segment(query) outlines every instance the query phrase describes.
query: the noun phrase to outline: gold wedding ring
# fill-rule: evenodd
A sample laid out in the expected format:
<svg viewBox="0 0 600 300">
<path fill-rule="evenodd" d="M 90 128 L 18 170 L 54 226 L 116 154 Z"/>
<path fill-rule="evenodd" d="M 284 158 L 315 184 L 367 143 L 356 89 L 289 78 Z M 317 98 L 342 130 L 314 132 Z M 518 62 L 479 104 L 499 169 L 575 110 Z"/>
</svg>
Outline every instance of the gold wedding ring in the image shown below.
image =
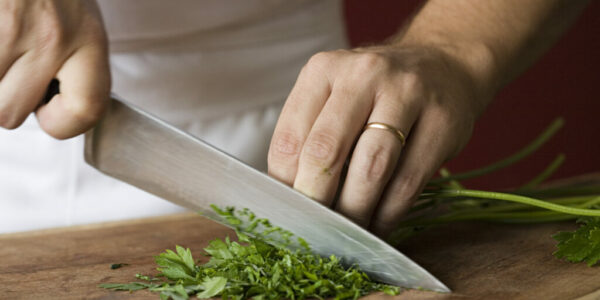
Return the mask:
<svg viewBox="0 0 600 300">
<path fill-rule="evenodd" d="M 392 133 L 398 138 L 403 148 L 405 145 L 405 139 L 406 141 L 405 135 L 402 131 L 394 127 L 384 123 L 376 122 L 371 122 L 366 125 L 363 129 L 363 131 L 365 131 L 372 128 L 375 129 L 382 129 L 388 131 Z"/>
</svg>

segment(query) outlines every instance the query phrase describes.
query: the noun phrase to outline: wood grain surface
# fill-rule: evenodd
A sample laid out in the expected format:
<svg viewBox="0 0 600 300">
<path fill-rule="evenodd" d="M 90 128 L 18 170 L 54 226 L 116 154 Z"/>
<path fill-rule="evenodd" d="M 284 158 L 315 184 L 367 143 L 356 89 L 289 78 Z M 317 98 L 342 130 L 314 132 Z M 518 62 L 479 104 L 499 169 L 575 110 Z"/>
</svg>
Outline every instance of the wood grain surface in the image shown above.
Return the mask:
<svg viewBox="0 0 600 300">
<path fill-rule="evenodd" d="M 156 274 L 153 256 L 177 244 L 191 248 L 195 257 L 206 259 L 199 254 L 211 239 L 234 235 L 231 230 L 194 214 L 182 214 L 172 216 L 6 235 L 0 235 L 0 299 L 158 299 L 157 295 L 142 291 L 133 293 L 108 291 L 97 287 L 99 283 L 135 281 L 135 273 Z M 551 255 L 556 242 L 549 236 L 560 230 L 572 230 L 576 225 L 569 223 L 534 225 L 509 225 L 478 223 L 469 223 L 444 226 L 424 232 L 406 241 L 400 249 L 431 272 L 450 287 L 454 292 L 449 294 L 415 291 L 408 291 L 396 297 L 388 297 L 380 294 L 370 295 L 367 299 L 600 299 L 600 268 L 590 268 L 583 264 L 572 264 L 556 259 Z M 111 263 L 129 263 L 116 271 L 110 268 Z"/>
</svg>

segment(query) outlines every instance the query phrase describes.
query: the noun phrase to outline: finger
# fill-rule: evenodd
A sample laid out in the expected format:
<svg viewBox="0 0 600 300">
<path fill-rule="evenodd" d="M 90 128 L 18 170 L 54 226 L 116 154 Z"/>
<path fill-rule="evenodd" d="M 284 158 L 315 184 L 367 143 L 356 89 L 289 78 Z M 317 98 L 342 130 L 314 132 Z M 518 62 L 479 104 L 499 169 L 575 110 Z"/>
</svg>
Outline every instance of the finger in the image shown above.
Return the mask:
<svg viewBox="0 0 600 300">
<path fill-rule="evenodd" d="M 391 181 L 386 188 L 382 198 L 376 209 L 369 229 L 380 236 L 385 236 L 398 226 L 400 218 L 410 207 L 429 179 L 454 149 L 456 143 L 452 139 L 452 133 L 448 124 L 447 119 L 434 112 L 432 113 L 427 112 L 422 114 L 413 129 L 410 142 L 406 146 Z"/>
<path fill-rule="evenodd" d="M 268 171 L 269 175 L 291 186 L 295 179 L 298 165 L 298 161 L 303 144 L 310 131 L 312 125 L 322 109 L 330 94 L 330 83 L 321 66 L 327 63 L 316 54 L 301 71 L 297 80 L 284 105 L 273 134 L 268 154 Z"/>
<path fill-rule="evenodd" d="M 102 115 L 109 101 L 110 87 L 110 75 L 106 48 L 99 45 L 86 45 L 76 51 L 66 60 L 56 77 L 60 82 L 60 94 L 55 95 L 48 104 L 42 106 L 36 111 L 41 128 L 53 137 L 60 139 L 69 138 L 84 132 L 91 128 Z"/>
<path fill-rule="evenodd" d="M 14 129 L 21 125 L 27 117 L 38 105 L 45 92 L 46 88 L 51 80 L 56 68 L 56 64 L 54 60 L 55 56 L 40 56 L 38 51 L 29 51 L 15 62 L 6 73 L 0 82 L 0 126 L 9 129 Z"/>
<path fill-rule="evenodd" d="M 0 41 L 0 81 L 4 77 L 13 64 L 22 57 L 26 53 L 22 52 L 21 53 L 13 51 L 14 50 L 12 45 L 5 43 Z M 1 35 L 0 38 L 1 40 Z"/>
<path fill-rule="evenodd" d="M 12 55 L 6 51 L 1 51 L 4 49 L 0 49 L 0 81 L 1 81 L 8 71 L 14 64 L 15 62 L 21 58 L 25 54 L 23 53 L 19 55 Z"/>
<path fill-rule="evenodd" d="M 13 4 L 9 4 L 8 7 L 4 7 L 0 2 L 0 20 L 2 20 L 2 26 L 0 26 L 0 79 L 4 76 L 13 63 L 26 52 L 23 43 L 18 41 L 22 36 L 22 22 L 19 16 L 22 9 L 21 1 Z"/>
<path fill-rule="evenodd" d="M 336 205 L 336 210 L 362 226 L 367 227 L 372 214 L 395 168 L 402 149 L 402 143 L 394 133 L 379 129 L 367 129 L 361 135 L 353 152 L 348 171 L 339 199 Z M 412 125 L 418 114 L 418 108 L 413 104 L 412 97 L 407 95 L 399 95 L 376 101 L 373 111 L 370 116 L 368 122 L 381 122 L 400 130 L 407 138 Z M 405 100 L 398 102 L 398 98 Z"/>
<path fill-rule="evenodd" d="M 367 87 L 348 81 L 334 84 L 331 95 L 315 122 L 304 145 L 299 159 L 298 170 L 294 184 L 294 188 L 329 207 L 337 190 L 341 171 L 350 150 L 366 121 L 373 105 L 374 91 Z"/>
</svg>

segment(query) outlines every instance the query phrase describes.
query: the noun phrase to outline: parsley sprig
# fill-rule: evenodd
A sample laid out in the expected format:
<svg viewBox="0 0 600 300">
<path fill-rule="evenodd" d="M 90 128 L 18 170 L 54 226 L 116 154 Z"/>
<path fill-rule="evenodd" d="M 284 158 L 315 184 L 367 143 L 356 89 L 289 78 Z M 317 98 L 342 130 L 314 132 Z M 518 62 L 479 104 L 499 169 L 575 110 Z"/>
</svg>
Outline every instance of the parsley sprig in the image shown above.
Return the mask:
<svg viewBox="0 0 600 300">
<path fill-rule="evenodd" d="M 538 187 L 560 167 L 565 160 L 565 156 L 560 154 L 538 175 L 520 187 L 500 193 L 466 189 L 460 180 L 486 175 L 515 163 L 532 154 L 547 142 L 563 125 L 564 121 L 559 118 L 550 124 L 548 128 L 528 145 L 514 154 L 498 162 L 474 170 L 452 175 L 446 168 L 440 171 L 440 178 L 432 179 L 413 207 L 410 214 L 388 240 L 391 244 L 396 244 L 412 235 L 440 224 L 464 221 L 483 221 L 513 223 L 536 223 L 575 220 L 582 225 L 577 231 L 559 233 L 553 236 L 558 242 L 556 256 L 572 262 L 587 262 L 590 266 L 596 264 L 600 257 L 600 186 L 592 184 L 554 188 Z"/>
</svg>

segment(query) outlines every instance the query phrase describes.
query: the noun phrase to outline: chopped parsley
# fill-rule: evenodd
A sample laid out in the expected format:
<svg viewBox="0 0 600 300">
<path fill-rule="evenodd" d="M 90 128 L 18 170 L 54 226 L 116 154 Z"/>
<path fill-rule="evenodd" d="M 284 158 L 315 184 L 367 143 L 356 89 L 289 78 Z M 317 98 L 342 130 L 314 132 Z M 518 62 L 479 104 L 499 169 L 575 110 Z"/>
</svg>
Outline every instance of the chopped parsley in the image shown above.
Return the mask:
<svg viewBox="0 0 600 300">
<path fill-rule="evenodd" d="M 124 266 L 125 266 L 129 265 L 125 263 L 113 263 L 115 264 L 111 264 L 110 267 L 110 268 L 114 270 L 114 269 L 118 269 Z"/>
<path fill-rule="evenodd" d="M 211 257 L 206 264 L 197 264 L 192 255 L 191 250 L 177 245 L 175 251 L 167 250 L 155 257 L 159 273 L 156 277 L 137 275 L 142 281 L 123 284 L 103 284 L 99 287 L 115 290 L 133 291 L 147 289 L 160 294 L 161 299 L 187 299 L 191 296 L 203 299 L 219 296 L 224 299 L 302 299 L 315 298 L 354 299 L 378 291 L 393 295 L 400 293 L 400 288 L 372 281 L 366 274 L 355 267 L 345 268 L 337 257 L 323 258 L 311 252 L 307 243 L 301 238 L 294 238 L 292 233 L 269 223 L 267 219 L 259 219 L 247 210 L 237 211 L 232 208 L 222 209 L 212 207 L 217 213 L 235 227 L 238 241 L 215 239 L 205 248 L 203 255 Z M 297 242 L 300 246 L 298 250 L 290 250 L 287 246 Z M 253 236 L 241 232 L 241 226 Z"/>
</svg>

